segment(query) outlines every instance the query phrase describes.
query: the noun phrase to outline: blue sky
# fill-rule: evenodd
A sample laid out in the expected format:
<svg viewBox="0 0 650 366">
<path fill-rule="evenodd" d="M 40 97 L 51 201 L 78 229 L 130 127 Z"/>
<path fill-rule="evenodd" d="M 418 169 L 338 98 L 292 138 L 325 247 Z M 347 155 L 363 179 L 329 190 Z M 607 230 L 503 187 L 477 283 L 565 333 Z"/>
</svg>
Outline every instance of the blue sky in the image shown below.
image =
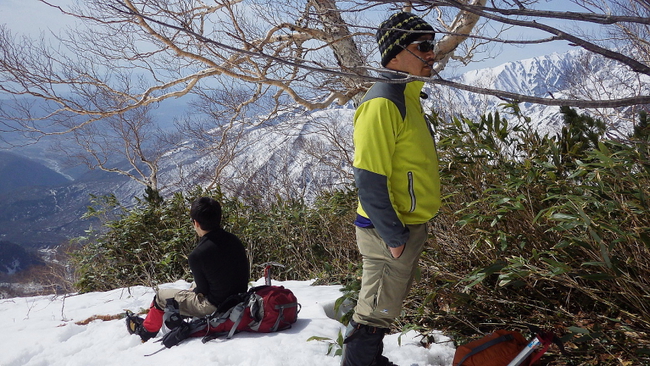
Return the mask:
<svg viewBox="0 0 650 366">
<path fill-rule="evenodd" d="M 59 12 L 36 0 L 0 0 L 0 23 L 7 24 L 8 28 L 15 34 L 24 34 L 37 35 L 42 31 L 47 31 L 49 28 L 56 29 L 60 28 L 63 24 L 70 23 L 69 17 L 66 17 Z M 72 4 L 73 0 L 54 0 L 53 3 L 60 4 Z"/>
<path fill-rule="evenodd" d="M 487 59 L 480 62 L 472 64 L 462 69 L 462 71 L 492 67 L 508 62 L 531 58 L 554 53 L 563 53 L 576 48 L 565 41 L 555 41 L 539 44 L 531 44 L 523 46 L 504 45 L 500 47 L 498 56 L 493 59 Z M 585 12 L 584 9 L 567 0 L 541 0 L 533 7 L 538 10 L 559 11 Z M 518 27 L 510 30 L 505 34 L 504 38 L 511 40 L 528 39 L 542 39 L 552 36 L 548 33 L 532 29 L 524 29 Z M 595 25 L 587 23 L 571 23 L 565 20 L 550 20 L 544 19 L 537 22 L 569 31 L 573 28 L 579 26 L 581 33 L 590 29 L 596 29 Z"/>
</svg>

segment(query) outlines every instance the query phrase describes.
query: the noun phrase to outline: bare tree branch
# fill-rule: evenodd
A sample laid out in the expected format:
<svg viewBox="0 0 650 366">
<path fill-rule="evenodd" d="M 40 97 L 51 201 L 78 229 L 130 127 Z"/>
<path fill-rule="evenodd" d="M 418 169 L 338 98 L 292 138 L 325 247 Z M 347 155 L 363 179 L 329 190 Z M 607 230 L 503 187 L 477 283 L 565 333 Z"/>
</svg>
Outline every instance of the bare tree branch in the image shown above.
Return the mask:
<svg viewBox="0 0 650 366">
<path fill-rule="evenodd" d="M 203 105 L 197 108 L 205 119 L 194 118 L 183 132 L 201 134 L 212 149 L 201 150 L 219 157 L 209 173 L 216 183 L 220 174 L 241 150 L 243 126 L 263 125 L 265 118 L 252 119 L 251 113 L 271 119 L 289 111 L 324 109 L 335 103 L 346 104 L 363 94 L 372 81 L 385 80 L 378 74 L 387 70 L 377 68 L 375 35 L 379 16 L 404 7 L 425 17 L 441 36 L 436 44 L 438 75 L 453 61 L 469 62 L 483 46 L 501 43 L 529 44 L 565 41 L 628 66 L 641 83 L 650 73 L 648 52 L 625 53 L 616 47 L 606 47 L 620 40 L 633 42 L 637 50 L 648 49 L 648 26 L 650 22 L 644 0 L 611 0 L 619 5 L 608 10 L 597 0 L 573 0 L 587 9 L 584 13 L 534 10 L 535 0 L 496 0 L 487 5 L 487 0 L 426 0 L 403 2 L 387 1 L 288 0 L 280 3 L 272 0 L 221 0 L 214 2 L 178 2 L 163 0 L 86 0 L 67 10 L 54 4 L 49 0 L 38 0 L 87 24 L 90 32 L 74 30 L 58 37 L 59 46 L 15 36 L 4 26 L 0 26 L 0 94 L 13 97 L 13 107 L 0 108 L 0 131 L 17 132 L 34 139 L 49 135 L 74 136 L 91 166 L 113 169 L 99 147 L 102 138 L 121 138 L 120 153 L 133 168 L 126 171 L 133 180 L 156 187 L 156 158 L 140 144 L 148 137 L 135 134 L 138 126 L 133 119 L 138 113 L 163 101 L 191 94 L 198 97 Z M 590 108 L 613 108 L 650 103 L 650 99 L 640 87 L 629 94 L 592 100 L 584 93 L 568 99 L 554 99 L 456 83 L 436 77 L 418 79 L 430 83 L 517 102 Z M 579 35 L 538 22 L 551 19 L 609 26 L 618 30 L 612 33 L 610 43 L 585 35 Z M 518 27 L 540 30 L 550 35 L 530 40 L 507 40 L 503 30 Z M 111 136 L 89 132 L 106 123 L 114 128 Z M 42 110 L 35 110 L 26 97 L 46 101 Z"/>
<path fill-rule="evenodd" d="M 520 20 L 499 16 L 491 13 L 495 12 L 519 15 L 524 12 L 529 16 L 534 15 L 540 17 L 568 19 L 593 22 L 607 24 L 612 24 L 620 22 L 633 22 L 645 24 L 650 24 L 650 20 L 634 17 L 610 17 L 607 23 L 603 21 L 609 16 L 594 17 L 592 14 L 567 12 L 565 13 L 544 11 L 528 10 L 524 11 L 520 10 L 513 10 L 507 11 L 503 9 L 490 8 L 455 0 L 422 0 L 416 2 L 430 6 L 450 6 L 485 18 L 490 19 L 506 24 L 542 30 L 549 33 L 554 34 L 557 39 L 562 40 L 566 40 L 587 50 L 606 57 L 620 62 L 630 67 L 633 71 L 645 74 L 650 76 L 650 66 L 622 54 L 597 45 L 584 39 L 565 32 L 559 29 L 534 21 Z M 383 0 L 371 0 L 380 3 L 386 2 Z M 601 21 L 589 20 L 596 19 Z M 614 21 L 615 18 L 620 19 Z"/>
</svg>

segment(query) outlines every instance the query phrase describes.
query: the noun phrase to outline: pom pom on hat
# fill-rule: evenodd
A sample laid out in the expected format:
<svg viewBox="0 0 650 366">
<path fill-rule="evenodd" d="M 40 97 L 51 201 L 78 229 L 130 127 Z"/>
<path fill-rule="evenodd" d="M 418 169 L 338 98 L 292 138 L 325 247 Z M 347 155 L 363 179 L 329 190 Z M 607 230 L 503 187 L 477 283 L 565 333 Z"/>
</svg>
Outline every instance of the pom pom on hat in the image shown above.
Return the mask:
<svg viewBox="0 0 650 366">
<path fill-rule="evenodd" d="M 424 34 L 434 34 L 432 26 L 418 16 L 408 12 L 400 12 L 393 15 L 385 21 L 381 23 L 377 32 L 376 37 L 381 55 L 381 64 L 385 67 L 392 58 L 393 58 L 407 46 L 419 38 Z"/>
</svg>

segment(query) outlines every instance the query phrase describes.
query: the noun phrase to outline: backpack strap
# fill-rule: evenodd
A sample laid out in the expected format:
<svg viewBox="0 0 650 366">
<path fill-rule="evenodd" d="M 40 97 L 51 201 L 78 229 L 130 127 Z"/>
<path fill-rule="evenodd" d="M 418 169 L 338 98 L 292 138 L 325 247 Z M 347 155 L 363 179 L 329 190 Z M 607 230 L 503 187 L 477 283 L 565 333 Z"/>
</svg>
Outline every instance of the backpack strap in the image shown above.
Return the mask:
<svg viewBox="0 0 650 366">
<path fill-rule="evenodd" d="M 180 343 L 189 337 L 193 333 L 203 329 L 207 326 L 207 318 L 198 318 L 193 321 L 188 323 L 183 321 L 180 325 L 173 329 L 162 337 L 161 342 L 166 348 L 170 348 Z"/>
<path fill-rule="evenodd" d="M 207 333 L 202 340 L 202 344 L 217 338 L 223 335 L 227 335 L 227 339 L 230 339 L 235 334 L 240 323 L 243 317 L 251 295 L 253 293 L 252 289 L 244 293 L 240 293 L 232 295 L 225 300 L 212 315 L 208 316 L 208 326 L 217 325 L 229 319 L 234 323 L 230 330 L 226 332 Z"/>
<path fill-rule="evenodd" d="M 276 305 L 274 309 L 279 310 L 279 315 L 276 320 L 271 330 L 273 332 L 277 331 L 280 323 L 282 321 L 284 321 L 284 309 L 293 307 L 297 307 L 300 305 L 296 302 L 291 302 L 293 303 L 289 303 L 280 305 Z M 300 309 L 298 309 L 299 313 Z"/>
<path fill-rule="evenodd" d="M 244 303 L 241 303 L 237 305 L 236 306 L 233 310 L 233 312 L 238 311 L 239 313 L 234 321 L 234 323 L 229 332 L 226 338 L 229 339 L 234 335 L 245 313 L 245 310 L 248 306 L 248 302 Z"/>
<path fill-rule="evenodd" d="M 473 350 L 463 357 L 459 363 L 454 366 L 461 366 L 465 360 L 474 355 L 490 347 L 502 342 L 507 341 L 513 340 L 514 338 L 512 334 L 508 334 L 495 338 L 476 347 L 472 349 Z"/>
</svg>

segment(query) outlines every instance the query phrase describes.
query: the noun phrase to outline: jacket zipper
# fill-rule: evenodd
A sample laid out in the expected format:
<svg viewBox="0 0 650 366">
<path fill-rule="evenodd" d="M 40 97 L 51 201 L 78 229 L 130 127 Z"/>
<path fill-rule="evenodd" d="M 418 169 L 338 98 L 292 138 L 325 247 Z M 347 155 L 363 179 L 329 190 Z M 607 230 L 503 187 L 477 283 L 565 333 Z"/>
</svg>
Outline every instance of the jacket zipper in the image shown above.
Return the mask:
<svg viewBox="0 0 650 366">
<path fill-rule="evenodd" d="M 416 207 L 416 199 L 414 191 L 413 173 L 410 170 L 408 173 L 408 189 L 411 200 L 411 207 L 409 212 L 414 212 Z"/>
</svg>

